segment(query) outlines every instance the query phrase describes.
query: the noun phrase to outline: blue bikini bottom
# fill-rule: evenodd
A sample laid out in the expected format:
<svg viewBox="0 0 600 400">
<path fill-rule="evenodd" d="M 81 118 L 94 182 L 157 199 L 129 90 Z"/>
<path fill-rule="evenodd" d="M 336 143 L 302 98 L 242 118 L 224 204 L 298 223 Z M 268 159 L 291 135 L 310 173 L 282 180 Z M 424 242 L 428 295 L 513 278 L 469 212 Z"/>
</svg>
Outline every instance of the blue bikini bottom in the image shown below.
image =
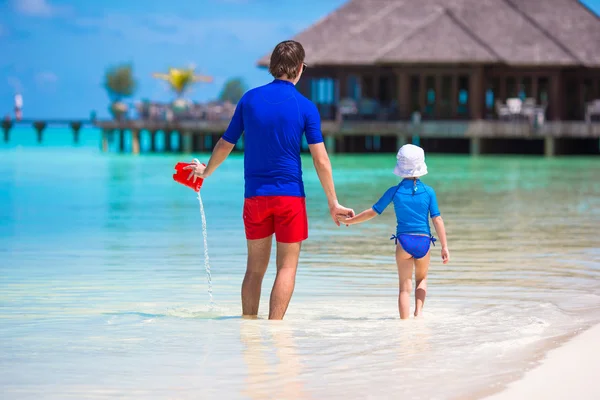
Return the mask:
<svg viewBox="0 0 600 400">
<path fill-rule="evenodd" d="M 407 234 L 401 234 L 399 235 L 393 235 L 389 240 L 394 240 L 397 245 L 399 241 L 402 248 L 416 259 L 420 259 L 427 255 L 430 248 L 431 242 L 435 246 L 436 239 L 432 236 L 427 236 Z"/>
</svg>

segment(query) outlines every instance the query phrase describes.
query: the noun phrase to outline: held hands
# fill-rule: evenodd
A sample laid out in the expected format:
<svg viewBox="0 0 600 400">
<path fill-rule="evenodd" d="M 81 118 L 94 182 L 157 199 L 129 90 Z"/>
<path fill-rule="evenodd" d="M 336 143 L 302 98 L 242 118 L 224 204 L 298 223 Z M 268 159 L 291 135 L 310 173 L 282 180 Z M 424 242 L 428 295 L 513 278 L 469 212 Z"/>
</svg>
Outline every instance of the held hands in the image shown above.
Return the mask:
<svg viewBox="0 0 600 400">
<path fill-rule="evenodd" d="M 329 205 L 330 214 L 333 220 L 337 226 L 340 226 L 340 218 L 350 218 L 355 216 L 354 210 L 340 205 L 337 200 Z"/>
<path fill-rule="evenodd" d="M 336 215 L 338 222 L 341 223 L 345 224 L 347 226 L 354 224 L 355 220 L 355 217 L 346 215 L 345 215 L 340 214 Z"/>
<path fill-rule="evenodd" d="M 192 163 L 194 164 L 190 165 L 183 168 L 185 170 L 191 170 L 189 177 L 188 175 L 188 180 L 189 180 L 193 179 L 194 184 L 198 178 L 203 179 L 204 179 L 209 175 L 205 175 L 206 166 L 202 165 L 198 159 L 193 159 Z"/>
<path fill-rule="evenodd" d="M 447 264 L 449 262 L 450 258 L 450 256 L 448 248 L 444 248 L 444 246 L 441 251 L 441 255 L 443 263 L 443 264 Z"/>
</svg>

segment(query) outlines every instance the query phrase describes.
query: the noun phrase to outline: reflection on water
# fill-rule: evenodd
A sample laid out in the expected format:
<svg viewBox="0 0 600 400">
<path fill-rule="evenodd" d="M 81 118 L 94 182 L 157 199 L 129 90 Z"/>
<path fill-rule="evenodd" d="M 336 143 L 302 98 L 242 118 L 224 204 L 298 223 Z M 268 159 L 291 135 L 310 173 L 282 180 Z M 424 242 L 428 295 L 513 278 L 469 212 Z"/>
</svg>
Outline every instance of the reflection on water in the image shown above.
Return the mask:
<svg viewBox="0 0 600 400">
<path fill-rule="evenodd" d="M 244 361 L 247 367 L 248 375 L 246 381 L 248 386 L 242 393 L 252 399 L 260 399 L 271 398 L 284 399 L 299 398 L 304 399 L 313 398 L 306 393 L 304 380 L 300 377 L 302 369 L 294 340 L 294 334 L 290 327 L 265 324 L 265 321 L 253 320 L 255 321 L 244 321 L 240 327 L 241 341 L 244 346 L 243 355 Z"/>
<path fill-rule="evenodd" d="M 149 398 L 306 399 L 389 398 L 392 393 L 410 393 L 411 398 L 462 398 L 491 389 L 516 376 L 541 352 L 566 336 L 600 320 L 600 241 L 596 232 L 600 222 L 600 161 L 593 159 L 427 157 L 430 174 L 423 179 L 436 189 L 449 236 L 453 262 L 445 267 L 439 260 L 439 247 L 434 246 L 424 318 L 400 321 L 397 316 L 397 279 L 392 243 L 388 240 L 395 227 L 392 209 L 365 225 L 337 228 L 331 223 L 322 190 L 308 158 L 304 160 L 311 235 L 303 247 L 296 290 L 285 320 L 277 323 L 264 320 L 275 270 L 272 264 L 265 278 L 260 320 L 241 320 L 239 294 L 246 254 L 241 215 L 243 190 L 242 158 L 236 155 L 224 163 L 213 180 L 207 180 L 202 188 L 208 226 L 215 308 L 209 308 L 197 201 L 193 192 L 171 181 L 172 169 L 179 157 L 101 155 L 87 150 L 16 149 L 0 152 L 0 369 L 0 386 L 8 398 Z M 369 207 L 396 179 L 391 173 L 395 160 L 393 155 L 333 157 L 336 187 L 340 201 L 359 210 Z M 46 166 L 32 175 L 30 161 L 43 157 Z"/>
</svg>

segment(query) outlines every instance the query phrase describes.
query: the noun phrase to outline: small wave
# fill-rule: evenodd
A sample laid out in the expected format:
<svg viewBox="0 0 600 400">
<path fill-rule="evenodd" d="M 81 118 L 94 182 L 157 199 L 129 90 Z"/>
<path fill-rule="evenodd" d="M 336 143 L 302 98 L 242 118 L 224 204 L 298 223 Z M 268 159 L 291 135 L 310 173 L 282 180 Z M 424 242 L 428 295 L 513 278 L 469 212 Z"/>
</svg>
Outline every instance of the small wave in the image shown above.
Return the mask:
<svg viewBox="0 0 600 400">
<path fill-rule="evenodd" d="M 223 320 L 232 319 L 241 319 L 241 315 L 231 315 L 224 310 L 220 309 L 217 307 L 208 307 L 205 309 L 176 308 L 169 308 L 162 312 L 123 311 L 119 312 L 104 313 L 104 315 L 111 317 L 108 323 L 115 323 L 117 319 L 131 317 L 142 319 L 146 322 L 156 319 L 168 318 L 189 319 Z"/>
</svg>

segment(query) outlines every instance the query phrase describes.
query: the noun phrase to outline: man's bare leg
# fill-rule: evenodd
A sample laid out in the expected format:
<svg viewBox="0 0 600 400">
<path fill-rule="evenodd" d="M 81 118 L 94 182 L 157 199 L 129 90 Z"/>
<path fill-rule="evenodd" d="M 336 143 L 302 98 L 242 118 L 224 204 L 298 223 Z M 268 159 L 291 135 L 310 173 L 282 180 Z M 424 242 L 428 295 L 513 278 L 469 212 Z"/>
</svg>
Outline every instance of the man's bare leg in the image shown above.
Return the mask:
<svg viewBox="0 0 600 400">
<path fill-rule="evenodd" d="M 285 314 L 292 296 L 294 290 L 296 273 L 301 246 L 301 242 L 295 243 L 277 243 L 277 273 L 273 288 L 271 293 L 270 302 L 269 319 L 282 320 Z"/>
<path fill-rule="evenodd" d="M 427 275 L 430 262 L 430 252 L 428 252 L 426 256 L 420 259 L 415 260 L 415 279 L 416 283 L 415 294 L 415 311 L 414 316 L 417 317 L 421 314 L 425 299 L 427 291 Z"/>
<path fill-rule="evenodd" d="M 243 316 L 256 316 L 258 312 L 260 300 L 262 282 L 269 263 L 272 241 L 272 235 L 266 238 L 257 240 L 248 240 L 247 243 L 248 250 L 247 267 L 241 290 Z"/>
<path fill-rule="evenodd" d="M 396 248 L 396 260 L 398 269 L 399 285 L 399 295 L 398 304 L 400 316 L 401 319 L 405 319 L 409 318 L 410 310 L 410 296 L 412 289 L 412 274 L 414 262 L 414 258 L 399 245 Z"/>
</svg>

